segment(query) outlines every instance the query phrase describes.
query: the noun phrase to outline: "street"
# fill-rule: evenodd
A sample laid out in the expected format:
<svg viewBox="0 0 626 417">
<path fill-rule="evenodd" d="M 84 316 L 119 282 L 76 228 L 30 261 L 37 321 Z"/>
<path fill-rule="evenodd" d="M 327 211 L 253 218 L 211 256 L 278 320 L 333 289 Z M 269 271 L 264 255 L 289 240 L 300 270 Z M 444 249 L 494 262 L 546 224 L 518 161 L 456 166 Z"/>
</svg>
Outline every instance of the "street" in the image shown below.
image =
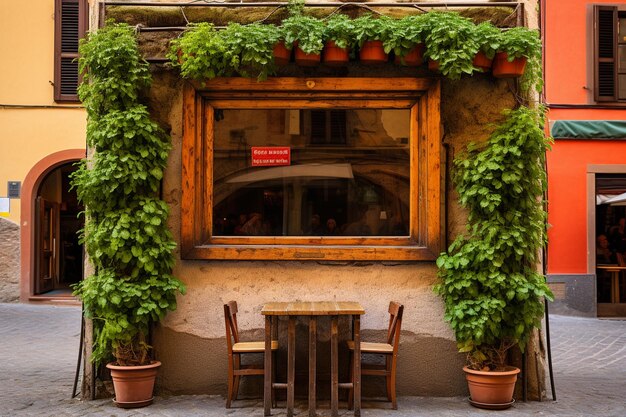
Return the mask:
<svg viewBox="0 0 626 417">
<path fill-rule="evenodd" d="M 156 397 L 152 406 L 133 410 L 118 409 L 109 399 L 86 401 L 71 398 L 80 334 L 80 307 L 13 304 L 0 304 L 0 416 L 229 416 L 238 417 L 263 415 L 262 400 L 237 400 L 231 410 L 225 409 L 223 397 L 205 395 Z M 503 416 L 626 416 L 626 320 L 603 320 L 554 316 L 550 319 L 555 378 L 558 401 L 517 403 L 509 410 L 496 413 Z M 363 416 L 482 416 L 496 412 L 480 410 L 471 407 L 465 397 L 444 398 L 399 397 L 398 411 L 390 410 L 388 403 L 364 401 Z M 308 415 L 304 402 L 297 402 L 299 416 Z M 328 415 L 328 404 L 321 402 L 318 416 Z M 285 416 L 284 408 L 273 409 L 273 416 Z M 339 415 L 348 416 L 353 414 L 342 408 Z"/>
</svg>

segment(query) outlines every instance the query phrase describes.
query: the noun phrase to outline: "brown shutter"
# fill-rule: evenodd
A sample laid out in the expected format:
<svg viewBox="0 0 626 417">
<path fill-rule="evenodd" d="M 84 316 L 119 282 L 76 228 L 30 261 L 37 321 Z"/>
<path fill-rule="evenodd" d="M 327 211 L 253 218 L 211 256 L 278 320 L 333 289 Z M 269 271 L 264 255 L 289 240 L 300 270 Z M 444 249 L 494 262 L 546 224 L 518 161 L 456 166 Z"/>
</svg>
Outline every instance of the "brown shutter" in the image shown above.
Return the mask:
<svg viewBox="0 0 626 417">
<path fill-rule="evenodd" d="M 55 101 L 62 102 L 78 102 L 77 89 L 79 83 L 78 62 L 77 63 L 79 39 L 83 37 L 87 29 L 87 4 L 86 0 L 55 0 L 55 52 L 54 97 Z"/>
<path fill-rule="evenodd" d="M 594 8 L 594 70 L 595 68 L 594 81 L 595 85 L 594 94 L 596 101 L 616 101 L 617 85 L 617 8 L 612 6 L 596 6 Z"/>
</svg>

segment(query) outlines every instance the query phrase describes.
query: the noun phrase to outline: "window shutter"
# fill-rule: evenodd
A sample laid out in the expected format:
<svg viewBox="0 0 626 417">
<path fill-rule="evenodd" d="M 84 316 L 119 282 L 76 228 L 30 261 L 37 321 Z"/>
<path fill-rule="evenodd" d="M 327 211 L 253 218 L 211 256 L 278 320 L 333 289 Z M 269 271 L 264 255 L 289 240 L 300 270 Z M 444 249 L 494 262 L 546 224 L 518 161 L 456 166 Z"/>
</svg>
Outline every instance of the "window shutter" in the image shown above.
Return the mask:
<svg viewBox="0 0 626 417">
<path fill-rule="evenodd" d="M 55 54 L 54 95 L 55 101 L 62 102 L 74 102 L 79 101 L 77 94 L 77 90 L 80 79 L 77 63 L 79 39 L 83 37 L 87 28 L 87 4 L 85 0 L 55 0 Z"/>
<path fill-rule="evenodd" d="M 596 101 L 616 101 L 617 79 L 617 8 L 612 6 L 594 6 L 594 64 L 595 72 L 594 79 L 595 83 L 594 94 Z"/>
</svg>

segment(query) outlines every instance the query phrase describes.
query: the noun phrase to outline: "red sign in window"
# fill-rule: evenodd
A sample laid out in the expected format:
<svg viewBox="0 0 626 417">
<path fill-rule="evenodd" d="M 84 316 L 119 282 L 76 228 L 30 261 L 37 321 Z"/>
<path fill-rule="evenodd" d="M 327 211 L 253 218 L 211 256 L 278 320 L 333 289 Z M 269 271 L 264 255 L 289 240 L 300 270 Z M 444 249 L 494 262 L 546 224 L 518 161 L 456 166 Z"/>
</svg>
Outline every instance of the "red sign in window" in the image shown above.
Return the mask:
<svg viewBox="0 0 626 417">
<path fill-rule="evenodd" d="M 287 166 L 291 164 L 291 152 L 290 147 L 252 147 L 251 150 L 252 157 L 251 162 L 252 166 Z"/>
</svg>

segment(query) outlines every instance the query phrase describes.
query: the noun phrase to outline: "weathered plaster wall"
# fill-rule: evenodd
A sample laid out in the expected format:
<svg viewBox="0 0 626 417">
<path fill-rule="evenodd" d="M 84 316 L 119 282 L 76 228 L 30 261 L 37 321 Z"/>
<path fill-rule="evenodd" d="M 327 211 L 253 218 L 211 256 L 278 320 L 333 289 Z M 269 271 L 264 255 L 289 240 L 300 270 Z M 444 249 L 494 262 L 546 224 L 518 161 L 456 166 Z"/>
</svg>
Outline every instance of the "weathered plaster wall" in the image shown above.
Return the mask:
<svg viewBox="0 0 626 417">
<path fill-rule="evenodd" d="M 187 284 L 187 295 L 179 297 L 179 308 L 156 327 L 153 340 L 157 358 L 164 362 L 159 382 L 160 390 L 184 393 L 226 393 L 227 364 L 223 303 L 233 299 L 239 301 L 239 324 L 244 340 L 262 340 L 263 319 L 260 313 L 263 302 L 284 300 L 355 300 L 362 303 L 367 312 L 362 321 L 364 340 L 382 340 L 387 324 L 387 308 L 390 300 L 397 300 L 405 305 L 398 369 L 398 392 L 402 395 L 426 395 L 445 396 L 466 394 L 466 385 L 461 370 L 465 358 L 457 353 L 453 333 L 443 319 L 443 304 L 431 289 L 437 277 L 434 262 L 406 263 L 364 263 L 192 261 L 179 260 L 173 272 Z M 514 106 L 514 82 L 495 79 L 488 75 L 477 75 L 454 82 L 442 80 L 442 165 L 447 162 L 445 177 L 449 177 L 451 161 L 472 141 L 485 141 L 494 125 L 501 119 L 501 110 Z M 173 146 L 163 186 L 163 196 L 171 208 L 170 226 L 177 238 L 180 232 L 182 108 L 182 82 L 175 71 L 161 65 L 152 67 L 155 78 L 148 96 L 150 110 L 159 123 L 171 133 Z M 108 8 L 108 16 L 134 24 L 142 23 L 151 26 L 173 26 L 185 24 L 179 9 Z M 402 69 L 389 65 L 380 68 L 333 70 L 324 67 L 302 70 L 292 67 L 281 71 L 283 76 L 434 76 L 423 69 Z M 465 230 L 466 213 L 460 208 L 451 182 L 442 177 L 445 187 L 446 220 L 444 227 L 449 241 Z M 230 21 L 258 20 L 250 10 L 212 10 L 202 17 L 199 9 L 188 8 L 185 15 L 190 21 L 211 20 L 218 24 Z M 516 21 L 509 8 L 469 9 L 463 13 L 478 21 L 491 20 L 501 27 L 514 26 Z M 142 32 L 139 41 L 146 57 L 162 57 L 167 49 L 167 40 L 176 34 Z M 328 379 L 328 325 L 322 320 L 318 350 L 319 380 Z M 525 1 L 527 26 L 536 27 L 535 1 Z M 383 388 L 379 381 L 365 380 L 364 391 L 380 396 Z M 259 395 L 259 380 L 249 382 L 244 378 L 242 391 Z M 284 380 L 286 359 L 283 348 L 278 357 L 278 380 Z M 306 358 L 296 360 L 296 378 L 304 378 L 306 371 Z M 299 321 L 297 328 L 300 344 L 306 342 L 306 321 Z M 346 350 L 342 349 L 340 379 L 347 379 Z M 345 337 L 348 332 L 347 322 L 340 325 L 340 334 Z M 284 331 L 279 331 L 279 342 L 285 347 Z M 407 13 L 406 9 L 395 9 L 389 13 Z M 531 351 L 541 354 L 541 343 Z M 319 396 L 327 396 L 328 390 L 321 389 Z"/>
<path fill-rule="evenodd" d="M 460 369 L 465 358 L 456 352 L 454 339 L 448 324 L 443 321 L 443 305 L 432 289 L 436 276 L 436 268 L 433 262 L 387 264 L 376 263 L 184 261 L 178 260 L 174 273 L 187 284 L 187 294 L 179 298 L 178 309 L 167 316 L 155 333 L 155 345 L 158 357 L 165 363 L 160 382 L 160 389 L 177 392 L 226 392 L 226 354 L 223 303 L 233 299 L 240 303 L 239 326 L 249 336 L 260 340 L 263 320 L 260 310 L 264 302 L 283 300 L 355 300 L 362 303 L 367 313 L 362 320 L 365 335 L 372 337 L 387 326 L 387 308 L 390 300 L 397 300 L 405 305 L 398 380 L 398 393 L 414 395 L 464 395 L 466 388 Z M 494 124 L 501 118 L 500 110 L 515 105 L 508 82 L 479 75 L 456 82 L 443 81 L 442 118 L 445 134 L 443 142 L 449 145 L 449 153 L 452 158 L 471 141 L 485 141 Z M 153 86 L 149 93 L 149 104 L 152 113 L 162 126 L 171 129 L 173 147 L 164 182 L 163 195 L 171 209 L 170 226 L 177 237 L 180 229 L 182 106 L 182 82 L 174 72 L 155 67 Z M 448 183 L 448 231 L 451 238 L 463 230 L 467 216 L 457 205 L 452 185 Z M 303 321 L 298 330 L 306 342 L 306 328 Z M 320 352 L 325 351 L 324 331 L 322 326 Z M 279 358 L 279 380 L 282 371 Z M 324 363 L 322 352 L 319 363 Z M 297 363 L 306 364 L 305 358 Z"/>
<path fill-rule="evenodd" d="M 19 298 L 19 281 L 20 271 L 19 267 L 20 253 L 20 249 L 19 225 L 6 219 L 0 218 L 0 302 L 16 302 Z"/>
</svg>

